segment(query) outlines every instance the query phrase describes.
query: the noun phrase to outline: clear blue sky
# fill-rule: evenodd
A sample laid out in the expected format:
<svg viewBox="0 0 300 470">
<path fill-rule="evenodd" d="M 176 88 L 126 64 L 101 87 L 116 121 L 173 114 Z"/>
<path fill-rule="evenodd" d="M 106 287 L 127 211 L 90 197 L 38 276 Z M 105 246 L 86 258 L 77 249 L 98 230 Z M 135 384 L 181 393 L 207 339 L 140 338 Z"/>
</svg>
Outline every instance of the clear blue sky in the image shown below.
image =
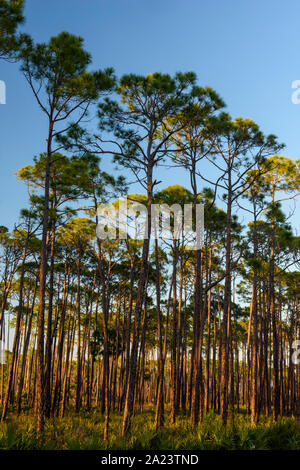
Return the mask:
<svg viewBox="0 0 300 470">
<path fill-rule="evenodd" d="M 300 155 L 300 106 L 291 103 L 291 82 L 300 78 L 300 36 L 299 32 L 300 0 L 87 0 L 53 0 L 49 1 L 27 0 L 25 12 L 26 20 L 23 30 L 31 34 L 36 41 L 47 41 L 49 37 L 65 30 L 84 37 L 86 49 L 93 55 L 93 69 L 113 66 L 118 76 L 128 72 L 145 74 L 157 71 L 171 73 L 190 70 L 197 72 L 200 85 L 208 85 L 216 89 L 226 102 L 228 112 L 233 116 L 249 117 L 257 121 L 265 133 L 275 133 L 286 146 L 285 155 L 296 160 Z M 31 163 L 33 156 L 45 151 L 45 120 L 16 64 L 9 64 L 0 62 L 0 80 L 6 81 L 7 93 L 7 105 L 0 105 L 0 157 L 1 161 L 0 186 L 1 225 L 12 227 L 18 216 L 20 208 L 27 205 L 27 193 L 23 183 L 17 181 L 14 174 L 21 166 Z M 163 173 L 165 187 L 169 184 L 187 184 L 185 177 L 174 170 Z M 294 225 L 300 230 L 299 209 L 294 217 Z M 109 164 L 103 160 L 103 167 L 109 169 Z"/>
</svg>

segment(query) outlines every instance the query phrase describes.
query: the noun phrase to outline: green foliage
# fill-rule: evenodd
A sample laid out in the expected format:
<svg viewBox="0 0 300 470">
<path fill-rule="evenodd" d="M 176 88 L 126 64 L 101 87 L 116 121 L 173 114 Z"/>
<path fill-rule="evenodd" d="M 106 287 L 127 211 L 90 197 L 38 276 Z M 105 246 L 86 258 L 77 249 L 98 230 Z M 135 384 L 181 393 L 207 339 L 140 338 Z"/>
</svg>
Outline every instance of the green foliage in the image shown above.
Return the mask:
<svg viewBox="0 0 300 470">
<path fill-rule="evenodd" d="M 66 115 L 74 105 L 74 101 L 83 102 L 97 98 L 100 91 L 110 89 L 114 84 L 114 78 L 112 69 L 90 73 L 85 70 L 91 62 L 91 55 L 83 49 L 83 38 L 64 32 L 62 32 L 55 37 L 51 37 L 49 43 L 39 43 L 35 45 L 32 41 L 22 49 L 22 70 L 31 86 L 35 82 L 39 82 L 42 86 L 45 80 L 45 90 L 48 95 L 51 96 L 50 107 L 59 114 L 63 111 Z"/>
<path fill-rule="evenodd" d="M 24 22 L 23 12 L 25 0 L 0 0 L 0 59 L 13 59 L 16 57 L 18 49 L 25 39 L 25 35 L 21 35 L 17 33 L 18 26 Z"/>
<path fill-rule="evenodd" d="M 224 427 L 219 416 L 211 412 L 205 416 L 203 422 L 194 428 L 189 425 L 187 418 L 184 414 L 180 415 L 175 426 L 170 426 L 166 422 L 166 427 L 159 431 L 155 430 L 153 425 L 154 417 L 154 410 L 149 409 L 141 413 L 137 413 L 134 420 L 131 437 L 127 440 L 120 437 L 122 415 L 113 414 L 111 421 L 111 435 L 108 449 L 115 450 L 256 450 L 300 450 L 300 430 L 295 418 L 280 418 L 277 424 L 273 424 L 271 418 L 261 417 L 259 424 L 255 427 L 251 425 L 249 417 L 242 413 L 236 416 L 234 426 Z M 79 415 L 69 414 L 62 418 L 56 418 L 47 422 L 43 441 L 39 439 L 34 429 L 34 421 L 32 416 L 24 414 L 18 418 L 10 416 L 8 422 L 0 424 L 0 449 L 32 450 L 37 449 L 97 450 L 107 448 L 103 441 L 104 416 L 96 409 L 89 412 L 82 410 Z"/>
</svg>

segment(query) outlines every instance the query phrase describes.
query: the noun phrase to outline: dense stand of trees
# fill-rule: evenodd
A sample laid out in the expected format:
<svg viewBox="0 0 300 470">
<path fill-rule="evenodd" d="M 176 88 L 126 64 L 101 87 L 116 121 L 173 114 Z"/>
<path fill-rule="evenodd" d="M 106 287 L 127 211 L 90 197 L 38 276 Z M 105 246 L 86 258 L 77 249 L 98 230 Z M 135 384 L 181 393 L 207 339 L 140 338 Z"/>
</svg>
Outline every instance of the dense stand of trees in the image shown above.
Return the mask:
<svg viewBox="0 0 300 470">
<path fill-rule="evenodd" d="M 112 69 L 88 73 L 91 56 L 84 50 L 82 39 L 64 32 L 44 44 L 35 44 L 28 36 L 16 35 L 17 25 L 22 19 L 22 2 L 2 1 L 0 5 L 7 13 L 0 39 L 1 59 L 13 58 L 21 62 L 21 70 L 48 125 L 44 152 L 18 171 L 17 177 L 28 186 L 29 203 L 11 232 L 5 226 L 0 229 L 1 257 L 0 334 L 2 341 L 0 381 L 0 400 L 2 421 L 11 408 L 20 414 L 23 408 L 31 407 L 36 416 L 37 431 L 42 434 L 45 418 L 64 415 L 66 410 L 99 407 L 105 415 L 104 439 L 109 440 L 110 412 L 123 413 L 122 435 L 129 436 L 134 410 L 150 406 L 155 407 L 155 427 L 162 427 L 165 422 L 165 405 L 170 406 L 170 422 L 175 425 L 178 414 L 184 411 L 195 427 L 210 410 L 220 414 L 224 424 L 234 423 L 235 415 L 244 406 L 255 426 L 261 414 L 272 415 L 275 422 L 282 415 L 300 416 L 300 369 L 294 347 L 300 336 L 299 281 L 300 240 L 293 230 L 281 204 L 284 199 L 296 200 L 300 185 L 300 163 L 278 155 L 283 147 L 273 135 L 265 136 L 252 120 L 232 117 L 223 111 L 224 103 L 213 89 L 200 87 L 194 73 L 127 75 L 117 81 Z M 142 194 L 131 194 L 128 201 L 138 201 L 146 207 L 146 237 L 105 239 L 95 238 L 99 203 L 110 202 L 117 208 L 119 199 L 131 188 L 123 176 L 113 177 L 102 170 L 100 158 L 113 157 L 119 171 L 140 184 Z M 175 231 L 175 216 L 171 214 L 171 233 L 160 239 L 153 239 L 151 208 L 153 204 L 204 204 L 204 244 L 192 250 L 183 230 Z M 158 189 L 161 164 L 178 169 L 189 178 L 190 188 L 177 185 Z M 83 126 L 87 113 L 97 105 L 97 132 Z"/>
</svg>

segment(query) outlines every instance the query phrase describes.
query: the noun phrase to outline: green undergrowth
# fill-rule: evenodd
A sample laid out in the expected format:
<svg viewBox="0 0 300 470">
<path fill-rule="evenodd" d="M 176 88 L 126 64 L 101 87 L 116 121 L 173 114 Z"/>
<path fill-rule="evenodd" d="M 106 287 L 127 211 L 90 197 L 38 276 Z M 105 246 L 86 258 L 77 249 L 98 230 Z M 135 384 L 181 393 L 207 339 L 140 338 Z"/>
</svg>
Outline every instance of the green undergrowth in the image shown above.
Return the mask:
<svg viewBox="0 0 300 470">
<path fill-rule="evenodd" d="M 0 449 L 29 450 L 39 449 L 94 450 L 107 448 L 112 450 L 223 450 L 273 450 L 277 449 L 300 450 L 300 429 L 295 419 L 288 417 L 280 418 L 277 423 L 273 424 L 271 418 L 261 417 L 258 426 L 252 427 L 248 416 L 242 413 L 236 416 L 234 426 L 224 427 L 218 415 L 210 413 L 205 416 L 203 422 L 195 428 L 190 427 L 188 416 L 180 415 L 177 419 L 176 425 L 172 426 L 167 420 L 162 430 L 156 431 L 153 426 L 154 418 L 154 410 L 147 410 L 142 413 L 137 413 L 133 419 L 131 437 L 126 439 L 120 437 L 120 431 L 122 424 L 122 415 L 112 414 L 110 425 L 110 439 L 108 447 L 104 445 L 103 438 L 104 418 L 98 410 L 93 410 L 88 412 L 83 410 L 79 414 L 69 411 L 64 418 L 54 418 L 46 422 L 43 440 L 36 435 L 34 419 L 29 413 L 25 413 L 18 417 L 11 413 L 5 422 L 0 424 Z M 167 410 L 166 418 L 170 417 Z"/>
</svg>

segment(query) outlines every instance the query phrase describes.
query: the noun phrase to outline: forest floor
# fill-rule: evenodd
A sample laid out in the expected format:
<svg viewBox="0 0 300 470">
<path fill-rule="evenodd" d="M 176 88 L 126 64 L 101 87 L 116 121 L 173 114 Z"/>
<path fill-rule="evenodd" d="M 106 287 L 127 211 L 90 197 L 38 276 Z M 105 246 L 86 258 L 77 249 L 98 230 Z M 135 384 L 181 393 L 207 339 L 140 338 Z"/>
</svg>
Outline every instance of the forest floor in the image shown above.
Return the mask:
<svg viewBox="0 0 300 470">
<path fill-rule="evenodd" d="M 119 436 L 122 423 L 122 415 L 112 413 L 110 427 L 110 440 L 108 449 L 113 450 L 229 450 L 245 449 L 270 450 L 281 449 L 300 450 L 300 429 L 295 419 L 290 417 L 281 417 L 276 424 L 272 424 L 272 419 L 267 417 L 260 417 L 260 423 L 255 427 L 251 426 L 249 417 L 242 410 L 235 418 L 235 426 L 223 427 L 219 416 L 211 412 L 206 415 L 202 423 L 196 428 L 192 428 L 189 424 L 189 417 L 182 414 L 178 417 L 175 426 L 171 426 L 168 421 L 170 414 L 166 408 L 166 424 L 163 430 L 157 432 L 154 428 L 154 409 L 145 409 L 142 414 L 137 412 L 133 420 L 131 436 L 127 441 Z M 55 418 L 47 421 L 45 427 L 44 441 L 40 440 L 36 434 L 34 419 L 28 410 L 18 417 L 12 412 L 4 423 L 0 423 L 0 449 L 21 450 L 45 449 L 56 450 L 98 450 L 106 448 L 103 441 L 104 418 L 97 408 L 90 411 L 82 410 L 78 415 L 69 410 L 64 418 Z"/>
</svg>

